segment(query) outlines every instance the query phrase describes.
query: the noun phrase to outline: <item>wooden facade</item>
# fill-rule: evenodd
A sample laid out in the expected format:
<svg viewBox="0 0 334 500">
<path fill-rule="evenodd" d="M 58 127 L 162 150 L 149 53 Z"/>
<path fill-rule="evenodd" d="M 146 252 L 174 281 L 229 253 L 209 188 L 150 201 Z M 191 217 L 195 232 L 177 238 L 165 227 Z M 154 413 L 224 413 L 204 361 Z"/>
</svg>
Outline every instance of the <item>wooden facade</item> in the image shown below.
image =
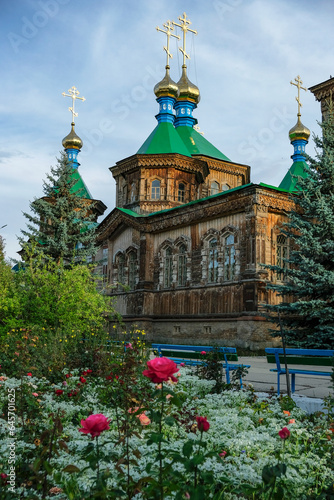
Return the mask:
<svg viewBox="0 0 334 500">
<path fill-rule="evenodd" d="M 121 314 L 128 330 L 134 325 L 144 328 L 152 341 L 203 344 L 216 343 L 256 349 L 275 344 L 268 332 L 269 325 L 263 316 L 263 305 L 277 300 L 265 287 L 266 279 L 275 279 L 263 268 L 263 264 L 276 264 L 280 227 L 291 207 L 289 194 L 273 187 L 249 183 L 250 167 L 204 156 L 188 157 L 171 153 L 158 155 L 135 155 L 120 162 L 110 169 L 116 180 L 117 206 L 99 225 L 98 237 L 101 247 L 99 257 L 107 289 L 116 299 L 116 308 Z M 185 189 L 180 191 L 180 183 Z"/>
</svg>

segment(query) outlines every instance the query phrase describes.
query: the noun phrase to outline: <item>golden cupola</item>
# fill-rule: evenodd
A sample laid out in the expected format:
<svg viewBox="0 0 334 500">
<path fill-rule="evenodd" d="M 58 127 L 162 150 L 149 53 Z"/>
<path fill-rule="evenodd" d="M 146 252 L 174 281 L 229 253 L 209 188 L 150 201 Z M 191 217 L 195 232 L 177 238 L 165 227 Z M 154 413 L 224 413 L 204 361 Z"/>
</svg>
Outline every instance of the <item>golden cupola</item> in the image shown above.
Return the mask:
<svg viewBox="0 0 334 500">
<path fill-rule="evenodd" d="M 310 136 L 310 131 L 307 127 L 303 125 L 300 118 L 301 114 L 298 114 L 298 119 L 296 124 L 294 127 L 290 129 L 289 133 L 289 137 L 291 142 L 297 140 L 303 140 L 308 141 L 308 140 Z"/>
<path fill-rule="evenodd" d="M 69 134 L 62 140 L 62 144 L 65 150 L 68 149 L 76 149 L 80 150 L 82 148 L 83 144 L 82 140 L 81 139 L 75 132 L 75 124 L 73 121 L 71 124 L 71 130 Z"/>
<path fill-rule="evenodd" d="M 166 73 L 164 77 L 160 82 L 156 84 L 154 88 L 154 92 L 157 98 L 162 97 L 168 96 L 172 97 L 177 98 L 179 93 L 178 86 L 171 78 L 170 75 L 170 66 L 166 64 Z"/>
<path fill-rule="evenodd" d="M 200 92 L 197 86 L 190 81 L 187 75 L 187 66 L 184 64 L 182 67 L 182 74 L 180 79 L 177 84 L 179 93 L 179 100 L 190 100 L 198 104 L 200 100 Z"/>
</svg>

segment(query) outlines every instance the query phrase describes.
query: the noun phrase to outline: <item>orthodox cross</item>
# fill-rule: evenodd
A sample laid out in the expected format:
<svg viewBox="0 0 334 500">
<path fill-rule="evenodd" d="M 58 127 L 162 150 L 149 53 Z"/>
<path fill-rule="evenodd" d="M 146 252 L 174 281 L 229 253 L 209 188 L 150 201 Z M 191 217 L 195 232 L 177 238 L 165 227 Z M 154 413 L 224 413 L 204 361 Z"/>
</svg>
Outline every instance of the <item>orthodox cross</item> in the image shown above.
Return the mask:
<svg viewBox="0 0 334 500">
<path fill-rule="evenodd" d="M 185 67 L 186 61 L 186 59 L 190 59 L 190 55 L 186 53 L 186 35 L 187 31 L 188 31 L 197 35 L 197 31 L 193 30 L 188 27 L 191 23 L 189 19 L 187 18 L 186 13 L 183 13 L 183 17 L 179 15 L 179 20 L 181 24 L 179 24 L 173 21 L 172 24 L 181 28 L 183 32 L 183 47 L 178 49 L 182 52 L 183 56 L 183 64 Z"/>
<path fill-rule="evenodd" d="M 64 92 L 61 94 L 64 96 L 70 97 L 72 100 L 72 107 L 69 107 L 69 111 L 71 111 L 72 115 L 72 121 L 74 124 L 74 117 L 77 117 L 78 115 L 79 114 L 75 112 L 75 100 L 78 99 L 79 99 L 83 101 L 87 100 L 83 97 L 77 97 L 79 96 L 79 92 L 74 85 L 73 87 L 68 90 L 69 94 L 67 94 Z"/>
<path fill-rule="evenodd" d="M 163 27 L 166 28 L 166 31 L 160 29 L 157 25 L 156 30 L 166 34 L 167 36 L 167 45 L 162 48 L 166 51 L 167 57 L 167 61 L 166 66 L 169 66 L 169 58 L 172 58 L 172 54 L 170 53 L 169 48 L 170 36 L 172 36 L 180 40 L 180 36 L 173 34 L 172 31 L 174 31 L 174 27 L 172 25 L 171 21 L 167 21 L 166 23 L 163 23 Z"/>
<path fill-rule="evenodd" d="M 292 85 L 296 86 L 298 89 L 298 95 L 296 98 L 296 100 L 298 104 L 298 112 L 297 116 L 300 116 L 300 109 L 302 106 L 301 102 L 300 101 L 300 89 L 302 89 L 306 91 L 308 90 L 307 88 L 303 87 L 302 86 L 303 83 L 299 75 L 294 79 L 296 83 L 295 84 L 292 80 L 290 83 Z"/>
</svg>

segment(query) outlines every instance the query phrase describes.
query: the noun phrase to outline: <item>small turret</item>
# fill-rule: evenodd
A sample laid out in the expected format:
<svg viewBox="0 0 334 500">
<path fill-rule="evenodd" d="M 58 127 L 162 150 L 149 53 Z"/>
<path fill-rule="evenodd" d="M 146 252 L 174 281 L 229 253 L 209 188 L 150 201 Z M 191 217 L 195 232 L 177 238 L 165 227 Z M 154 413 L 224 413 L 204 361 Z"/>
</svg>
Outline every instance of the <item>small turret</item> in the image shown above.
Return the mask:
<svg viewBox="0 0 334 500">
<path fill-rule="evenodd" d="M 310 130 L 302 124 L 300 109 L 302 105 L 300 101 L 300 89 L 307 91 L 307 89 L 301 86 L 303 82 L 298 75 L 294 81 L 298 83 L 289 82 L 293 85 L 297 86 L 298 90 L 298 95 L 296 98 L 298 105 L 297 122 L 295 126 L 290 129 L 289 134 L 290 141 L 294 148 L 294 154 L 290 157 L 294 160 L 292 165 L 280 184 L 279 187 L 288 191 L 291 192 L 296 190 L 296 185 L 298 181 L 297 177 L 305 177 L 307 174 L 305 168 L 306 164 L 305 159 L 305 147 L 310 136 Z"/>
</svg>

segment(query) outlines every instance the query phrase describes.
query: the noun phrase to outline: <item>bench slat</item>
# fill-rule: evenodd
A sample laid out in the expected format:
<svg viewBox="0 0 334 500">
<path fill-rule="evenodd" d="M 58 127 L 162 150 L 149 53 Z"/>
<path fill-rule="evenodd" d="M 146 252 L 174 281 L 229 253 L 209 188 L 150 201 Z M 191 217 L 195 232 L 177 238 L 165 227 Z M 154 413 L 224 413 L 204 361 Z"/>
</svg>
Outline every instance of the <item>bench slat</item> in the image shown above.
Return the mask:
<svg viewBox="0 0 334 500">
<path fill-rule="evenodd" d="M 170 350 L 163 348 L 160 349 L 160 350 L 164 357 L 180 357 L 183 355 L 185 359 L 190 359 L 205 360 L 205 355 L 201 355 L 200 353 L 196 352 L 187 351 L 175 350 Z M 228 361 L 238 361 L 238 357 L 237 354 L 226 354 Z M 218 359 L 225 360 L 224 355 L 224 353 L 219 353 L 218 355 Z"/>
<path fill-rule="evenodd" d="M 288 355 L 286 356 L 288 364 L 300 365 L 323 366 L 333 366 L 333 357 L 302 356 L 298 356 Z M 276 363 L 275 356 L 270 353 L 267 357 L 268 363 Z M 279 359 L 282 364 L 284 364 L 284 356 L 280 354 Z"/>
</svg>

